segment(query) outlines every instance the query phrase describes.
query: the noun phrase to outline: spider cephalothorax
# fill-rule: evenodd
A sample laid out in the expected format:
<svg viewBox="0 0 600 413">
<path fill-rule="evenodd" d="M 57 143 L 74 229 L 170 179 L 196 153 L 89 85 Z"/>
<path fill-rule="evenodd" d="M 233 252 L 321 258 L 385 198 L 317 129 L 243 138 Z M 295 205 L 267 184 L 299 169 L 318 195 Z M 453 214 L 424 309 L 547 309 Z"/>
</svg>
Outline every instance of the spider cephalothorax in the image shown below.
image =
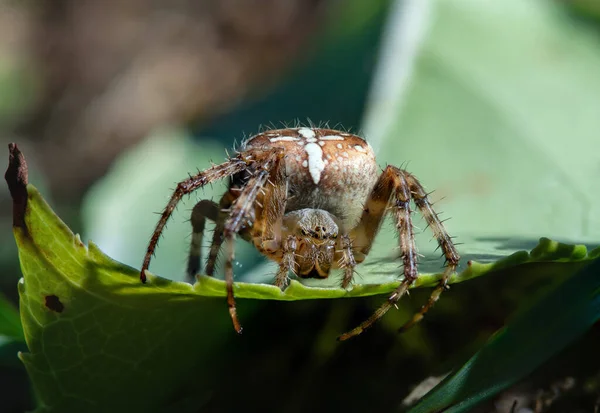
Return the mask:
<svg viewBox="0 0 600 413">
<path fill-rule="evenodd" d="M 229 309 L 236 331 L 241 332 L 241 327 L 237 319 L 233 289 L 234 238 L 238 236 L 251 243 L 264 255 L 280 264 L 274 283 L 283 289 L 288 285 L 290 271 L 300 277 L 328 278 L 331 269 L 341 268 L 343 272 L 341 287 L 348 288 L 352 281 L 355 267 L 365 259 L 381 226 L 385 214 L 390 212 L 397 228 L 403 264 L 403 280 L 387 301 L 366 321 L 340 338 L 345 339 L 361 333 L 390 309 L 417 278 L 417 257 L 409 202 L 413 200 L 435 235 L 447 263 L 441 282 L 422 309 L 406 326 L 418 322 L 438 298 L 460 258 L 450 238 L 427 198 L 427 194 L 417 179 L 405 170 L 389 165 L 380 173 L 372 148 L 362 137 L 336 130 L 304 127 L 266 131 L 250 138 L 242 146 L 236 156 L 222 164 L 214 166 L 178 184 L 153 233 L 140 274 L 141 281 L 146 282 L 145 273 L 163 228 L 182 196 L 218 179 L 230 177 L 229 189 L 218 204 L 207 200 L 200 201 L 193 209 L 191 219 L 193 229 L 188 268 L 189 275 L 194 277 L 200 268 L 200 254 L 206 218 L 216 223 L 205 274 L 213 275 L 217 257 L 223 243 L 226 249 L 225 276 Z"/>
</svg>

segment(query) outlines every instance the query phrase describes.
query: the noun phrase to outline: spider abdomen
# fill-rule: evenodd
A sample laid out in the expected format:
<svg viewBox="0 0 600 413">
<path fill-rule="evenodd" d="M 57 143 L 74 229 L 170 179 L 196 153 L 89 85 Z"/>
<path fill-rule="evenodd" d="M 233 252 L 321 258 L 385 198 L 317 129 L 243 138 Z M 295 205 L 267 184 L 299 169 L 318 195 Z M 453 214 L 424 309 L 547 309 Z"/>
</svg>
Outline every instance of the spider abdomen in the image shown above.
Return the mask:
<svg viewBox="0 0 600 413">
<path fill-rule="evenodd" d="M 337 130 L 304 127 L 300 128 L 272 130 L 256 135 L 245 142 L 243 149 L 261 149 L 268 150 L 274 147 L 284 148 L 288 190 L 288 199 L 286 211 L 291 211 L 309 208 L 326 210 L 338 218 L 344 228 L 351 228 L 360 218 L 363 207 L 378 177 L 378 169 L 372 148 L 365 140 L 358 136 Z"/>
</svg>

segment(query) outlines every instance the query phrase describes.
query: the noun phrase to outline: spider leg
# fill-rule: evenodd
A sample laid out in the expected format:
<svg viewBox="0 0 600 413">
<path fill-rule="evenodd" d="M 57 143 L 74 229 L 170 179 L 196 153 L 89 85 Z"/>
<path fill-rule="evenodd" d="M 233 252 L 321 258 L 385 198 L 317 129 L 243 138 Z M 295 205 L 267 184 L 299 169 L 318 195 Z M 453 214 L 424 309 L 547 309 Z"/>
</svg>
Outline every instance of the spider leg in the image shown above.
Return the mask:
<svg viewBox="0 0 600 413">
<path fill-rule="evenodd" d="M 280 249 L 282 241 L 282 231 L 283 219 L 287 203 L 287 180 L 285 167 L 285 163 L 282 157 L 276 161 L 271 174 L 272 182 L 267 186 L 263 202 L 263 215 L 261 242 L 262 247 L 269 252 L 273 252 Z"/>
<path fill-rule="evenodd" d="M 342 251 L 342 255 L 341 260 L 340 267 L 344 269 L 344 273 L 342 282 L 341 286 L 345 289 L 349 287 L 352 281 L 354 274 L 355 268 L 357 264 L 354 253 L 352 247 L 352 238 L 348 235 L 342 235 L 340 238 Z"/>
<path fill-rule="evenodd" d="M 201 200 L 193 208 L 190 220 L 192 225 L 192 231 L 190 249 L 188 260 L 187 274 L 190 281 L 194 280 L 196 274 L 200 273 L 202 243 L 204 235 L 205 223 L 207 218 L 216 224 L 211 245 L 209 256 L 205 270 L 206 274 L 212 276 L 214 272 L 218 255 L 223 241 L 222 233 L 224 228 L 224 224 L 227 217 L 227 212 L 235 198 L 230 191 L 224 195 L 219 205 L 210 200 Z M 239 234 L 243 239 L 249 242 L 251 241 L 249 229 L 243 228 Z"/>
<path fill-rule="evenodd" d="M 417 179 L 411 174 L 406 171 L 402 170 L 402 172 L 408 182 L 415 204 L 425 219 L 428 225 L 432 230 L 440 248 L 444 255 L 446 263 L 443 275 L 437 287 L 434 289 L 427 302 L 414 317 L 401 327 L 399 331 L 405 331 L 423 319 L 424 315 L 435 303 L 439 298 L 441 294 L 447 287 L 448 280 L 451 275 L 456 269 L 460 259 L 458 252 L 443 224 L 434 210 L 428 198 L 427 193 Z"/>
<path fill-rule="evenodd" d="M 435 303 L 439 298 L 441 294 L 447 287 L 447 283 L 449 278 L 456 269 L 456 265 L 449 265 L 451 264 L 445 266 L 444 272 L 440 281 L 430 296 L 426 304 L 407 322 L 399 328 L 399 332 L 404 332 L 411 328 L 422 320 L 424 316 Z"/>
<path fill-rule="evenodd" d="M 193 208 L 190 220 L 192 225 L 192 232 L 190 248 L 188 259 L 187 273 L 190 280 L 193 280 L 195 276 L 200 270 L 202 240 L 203 240 L 206 218 L 207 218 L 214 222 L 219 226 L 219 205 L 210 200 L 201 200 Z"/>
<path fill-rule="evenodd" d="M 271 180 L 270 185 L 267 185 L 263 201 L 263 209 L 261 215 L 262 219 L 257 221 L 255 227 L 256 234 L 260 234 L 260 247 L 268 254 L 277 254 L 281 249 L 282 255 L 278 272 L 275 278 L 275 285 L 284 290 L 289 283 L 289 270 L 294 271 L 295 267 L 295 255 L 297 247 L 297 238 L 291 235 L 282 241 L 283 222 L 287 201 L 287 180 L 285 168 L 285 163 L 282 158 L 275 163 L 271 176 Z"/>
<path fill-rule="evenodd" d="M 367 205 L 367 210 L 377 191 L 386 194 L 380 187 L 381 181 L 390 180 L 395 188 L 395 219 L 400 238 L 401 250 L 404 263 L 404 279 L 385 303 L 379 307 L 373 315 L 354 329 L 340 336 L 339 340 L 345 340 L 359 334 L 384 315 L 390 308 L 394 306 L 418 276 L 417 267 L 417 256 L 412 225 L 411 221 L 409 203 L 412 196 L 417 207 L 432 230 L 440 247 L 444 254 L 446 261 L 446 266 L 441 280 L 432 293 L 428 301 L 414 317 L 399 330 L 404 331 L 420 321 L 428 310 L 432 307 L 446 287 L 448 279 L 457 267 L 460 257 L 450 237 L 439 218 L 433 209 L 426 192 L 418 180 L 408 172 L 392 166 L 388 166 L 379 180 Z M 370 244 L 366 244 L 362 251 L 368 251 Z"/>
<path fill-rule="evenodd" d="M 150 240 L 140 272 L 140 279 L 144 284 L 146 281 L 146 276 L 145 272 L 148 268 L 162 232 L 168 220 L 182 197 L 207 184 L 242 171 L 246 166 L 245 161 L 239 158 L 234 158 L 222 164 L 214 166 L 187 179 L 178 183 L 167 205 L 163 211 Z"/>
<path fill-rule="evenodd" d="M 289 283 L 289 279 L 288 275 L 290 271 L 295 271 L 295 257 L 297 246 L 297 238 L 293 235 L 289 235 L 283 244 L 283 254 L 282 259 L 279 265 L 279 268 L 275 278 L 275 285 L 284 290 Z"/>
<path fill-rule="evenodd" d="M 386 302 L 377 309 L 372 316 L 350 331 L 341 335 L 338 339 L 345 340 L 360 334 L 371 326 L 396 304 L 418 277 L 417 266 L 417 254 L 411 217 L 410 203 L 411 197 L 408 182 L 399 169 L 389 165 L 384 171 L 378 181 L 366 206 L 361 222 L 357 228 L 362 234 L 364 244 L 362 250 L 365 254 L 370 250 L 375 235 L 381 224 L 382 219 L 391 198 L 394 202 L 394 208 L 393 215 L 398 233 L 401 252 L 403 260 L 403 280 Z M 367 227 L 372 224 L 376 225 L 375 229 Z"/>
<path fill-rule="evenodd" d="M 223 235 L 224 227 L 227 216 L 227 212 L 223 212 L 229 210 L 229 207 L 225 208 L 220 208 L 217 219 L 210 248 L 205 270 L 206 274 L 210 276 L 214 275 L 216 265 L 219 252 L 220 252 L 223 241 Z"/>
<path fill-rule="evenodd" d="M 206 265 L 205 273 L 210 276 L 214 275 L 217 260 L 223 241 L 223 236 L 224 224 L 228 215 L 229 209 L 237 196 L 235 191 L 230 190 L 223 196 L 219 204 L 214 203 L 213 201 L 205 200 L 200 201 L 194 208 L 190 220 L 192 224 L 192 235 L 190 251 L 188 259 L 188 268 L 187 273 L 190 280 L 193 281 L 196 274 L 200 271 L 201 259 L 201 249 L 206 217 L 215 223 L 211 245 Z M 238 235 L 248 242 L 252 242 L 250 228 L 245 227 L 240 230 Z"/>
<path fill-rule="evenodd" d="M 223 237 L 225 241 L 227 254 L 225 265 L 225 278 L 227 293 L 227 301 L 231 318 L 236 332 L 241 333 L 242 328 L 237 318 L 236 305 L 233 290 L 233 263 L 235 258 L 234 249 L 234 245 L 235 237 L 245 225 L 247 217 L 251 215 L 255 206 L 255 201 L 268 179 L 270 172 L 274 165 L 282 161 L 283 157 L 283 152 L 279 151 L 274 151 L 265 156 L 263 161 L 257 161 L 258 167 L 246 184 L 240 194 L 231 207 L 229 215 L 225 222 L 223 230 Z"/>
<path fill-rule="evenodd" d="M 434 210 L 426 192 L 418 180 L 411 174 L 403 170 L 399 170 L 404 176 L 409 185 L 415 204 L 431 229 L 445 257 L 448 266 L 456 266 L 460 260 L 460 256 L 442 222 Z"/>
</svg>

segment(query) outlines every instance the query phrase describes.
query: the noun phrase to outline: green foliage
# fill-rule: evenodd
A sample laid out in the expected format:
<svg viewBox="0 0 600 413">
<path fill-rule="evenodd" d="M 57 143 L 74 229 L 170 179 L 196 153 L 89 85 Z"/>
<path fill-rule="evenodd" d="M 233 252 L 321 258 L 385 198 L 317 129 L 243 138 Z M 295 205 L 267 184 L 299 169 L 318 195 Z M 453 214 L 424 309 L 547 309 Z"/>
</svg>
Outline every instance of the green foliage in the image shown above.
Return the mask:
<svg viewBox="0 0 600 413">
<path fill-rule="evenodd" d="M 33 187 L 29 186 L 29 196 L 25 221 L 28 229 L 14 228 L 19 248 L 24 281 L 19 284 L 22 320 L 29 352 L 21 355 L 39 399 L 39 411 L 147 411 L 159 405 L 165 406 L 175 390 L 186 386 L 185 382 L 193 370 L 199 367 L 220 340 L 202 340 L 207 331 L 212 335 L 221 330 L 231 331 L 219 316 L 206 317 L 200 330 L 194 322 L 202 308 L 190 286 L 152 277 L 151 285 L 142 286 L 134 270 L 109 259 L 92 244 L 88 250 L 52 212 Z M 180 348 L 195 348 L 195 352 L 182 352 Z"/>
<path fill-rule="evenodd" d="M 144 411 L 154 406 L 164 406 L 206 360 L 211 350 L 202 346 L 217 346 L 219 342 L 215 337 L 234 333 L 223 318 L 227 316 L 224 303 L 199 322 L 198 314 L 206 310 L 206 296 L 224 296 L 224 282 L 203 277 L 195 286 L 151 276 L 148 285 L 140 284 L 136 270 L 114 261 L 105 255 L 91 242 L 88 249 L 54 214 L 35 189 L 29 184 L 27 209 L 25 215 L 26 231 L 19 227 L 14 228 L 25 281 L 19 283 L 22 320 L 29 352 L 21 355 L 40 401 L 40 411 L 101 411 L 109 408 L 115 411 Z M 294 282 L 290 290 L 283 294 L 274 286 L 242 283 L 236 285 L 237 297 L 269 299 L 309 299 L 367 295 L 388 292 L 397 284 L 356 286 L 350 293 L 340 289 L 310 288 Z M 519 253 L 492 265 L 472 263 L 466 271 L 454 278 L 455 282 L 512 265 L 550 260 L 589 260 L 584 247 L 563 245 L 544 239 L 532 253 Z M 423 277 L 424 283 L 430 284 L 436 280 L 434 274 Z M 153 391 L 132 391 L 131 386 L 139 386 Z M 181 352 L 180 348 L 195 348 L 194 352 Z M 212 340 L 205 340 L 208 333 Z"/>
<path fill-rule="evenodd" d="M 461 412 L 467 412 L 477 404 L 511 385 L 531 372 L 543 362 L 585 333 L 600 317 L 600 260 L 598 259 L 559 285 L 532 305 L 504 328 L 496 333 L 483 348 L 476 353 L 467 363 L 448 377 L 424 397 L 425 398 L 408 413 Z"/>
</svg>

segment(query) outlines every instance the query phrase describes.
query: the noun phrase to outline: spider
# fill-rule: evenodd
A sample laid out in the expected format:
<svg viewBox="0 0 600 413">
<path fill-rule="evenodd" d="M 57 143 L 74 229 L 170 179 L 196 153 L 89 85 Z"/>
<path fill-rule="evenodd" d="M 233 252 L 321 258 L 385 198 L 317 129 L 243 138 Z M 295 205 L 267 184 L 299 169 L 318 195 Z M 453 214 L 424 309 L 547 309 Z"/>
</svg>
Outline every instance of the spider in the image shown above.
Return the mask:
<svg viewBox="0 0 600 413">
<path fill-rule="evenodd" d="M 301 278 L 327 278 L 332 269 L 342 269 L 341 288 L 351 287 L 356 266 L 366 259 L 387 212 L 391 214 L 398 233 L 403 266 L 402 281 L 389 298 L 366 321 L 338 338 L 344 340 L 359 334 L 372 325 L 396 304 L 418 277 L 417 258 L 410 204 L 411 199 L 433 232 L 447 263 L 440 282 L 422 309 L 401 329 L 405 329 L 421 320 L 446 287 L 448 278 L 457 267 L 460 257 L 451 239 L 428 199 L 428 195 L 416 177 L 405 170 L 389 165 L 381 173 L 371 147 L 362 137 L 333 129 L 301 127 L 265 131 L 246 140 L 236 155 L 220 165 L 215 165 L 179 183 L 162 213 L 149 243 L 140 273 L 141 282 L 146 282 L 146 273 L 164 226 L 182 197 L 211 182 L 229 177 L 229 188 L 218 203 L 203 199 L 195 205 L 191 213 L 192 235 L 187 273 L 192 277 L 200 271 L 201 247 L 206 219 L 216 222 L 205 273 L 213 276 L 218 255 L 224 242 L 226 251 L 225 274 L 228 307 L 235 330 L 241 334 L 242 328 L 238 320 L 233 290 L 234 239 L 238 236 L 251 243 L 264 255 L 279 264 L 274 283 L 283 290 L 288 286 L 290 272 Z"/>
</svg>

